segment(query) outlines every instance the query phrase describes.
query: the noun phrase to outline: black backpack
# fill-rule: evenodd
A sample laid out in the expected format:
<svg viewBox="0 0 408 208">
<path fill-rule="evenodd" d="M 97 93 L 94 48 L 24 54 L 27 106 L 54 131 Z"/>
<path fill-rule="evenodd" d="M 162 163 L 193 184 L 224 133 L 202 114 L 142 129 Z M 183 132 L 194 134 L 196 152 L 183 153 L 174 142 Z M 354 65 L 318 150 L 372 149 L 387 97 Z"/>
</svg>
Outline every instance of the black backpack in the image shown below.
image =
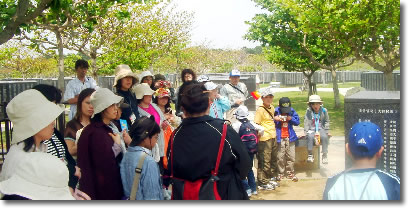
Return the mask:
<svg viewBox="0 0 408 208">
<path fill-rule="evenodd" d="M 242 124 L 241 125 L 239 131 L 239 135 L 242 141 L 245 145 L 246 146 L 249 153 L 256 153 L 258 150 L 258 141 L 257 132 L 254 126 L 246 119 L 242 120 L 240 120 Z"/>
</svg>

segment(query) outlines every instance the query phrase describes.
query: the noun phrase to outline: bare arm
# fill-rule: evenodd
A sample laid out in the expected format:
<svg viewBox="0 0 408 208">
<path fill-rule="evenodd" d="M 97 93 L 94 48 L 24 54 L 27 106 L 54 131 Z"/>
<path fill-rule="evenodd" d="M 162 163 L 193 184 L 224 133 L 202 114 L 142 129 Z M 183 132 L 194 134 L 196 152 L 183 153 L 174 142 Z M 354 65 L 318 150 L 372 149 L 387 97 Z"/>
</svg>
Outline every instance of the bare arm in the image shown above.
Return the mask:
<svg viewBox="0 0 408 208">
<path fill-rule="evenodd" d="M 77 154 L 77 145 L 73 140 L 67 139 L 65 141 L 67 145 L 69 153 L 73 156 L 76 156 Z"/>
</svg>

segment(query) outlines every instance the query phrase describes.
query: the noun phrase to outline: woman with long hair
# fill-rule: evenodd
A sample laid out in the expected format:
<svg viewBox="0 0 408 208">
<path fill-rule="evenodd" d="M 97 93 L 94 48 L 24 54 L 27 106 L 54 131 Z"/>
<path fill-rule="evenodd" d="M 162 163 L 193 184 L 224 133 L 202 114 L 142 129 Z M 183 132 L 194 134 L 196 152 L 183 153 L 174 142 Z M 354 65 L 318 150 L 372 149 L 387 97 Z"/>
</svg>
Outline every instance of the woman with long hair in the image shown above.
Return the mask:
<svg viewBox="0 0 408 208">
<path fill-rule="evenodd" d="M 183 69 L 181 75 L 181 79 L 183 83 L 178 89 L 176 93 L 177 94 L 177 98 L 175 107 L 176 111 L 176 115 L 182 117 L 180 118 L 185 118 L 185 117 L 182 110 L 181 109 L 181 104 L 180 106 L 181 100 L 181 94 L 183 94 L 184 87 L 185 89 L 187 85 L 199 83 L 196 80 L 197 77 L 196 76 L 195 72 L 191 69 Z"/>
<path fill-rule="evenodd" d="M 64 136 L 69 152 L 71 155 L 76 157 L 77 153 L 76 134 L 78 130 L 83 128 L 89 124 L 91 120 L 91 116 L 93 115 L 94 109 L 90 101 L 90 98 L 91 94 L 96 90 L 92 88 L 85 88 L 79 95 L 77 105 L 77 111 L 73 119 L 68 122 L 65 129 Z"/>
<path fill-rule="evenodd" d="M 78 158 L 77 156 L 78 165 L 81 169 L 81 178 L 79 182 L 81 190 L 86 193 L 94 200 L 120 200 L 123 196 L 123 189 L 120 176 L 119 161 L 121 151 L 120 142 L 120 136 L 113 133 L 112 129 L 108 126 L 112 120 L 116 118 L 118 111 L 118 105 L 124 98 L 116 95 L 107 88 L 100 88 L 91 95 L 90 101 L 94 108 L 94 113 L 92 116 L 90 124 L 84 128 L 78 142 Z"/>
</svg>

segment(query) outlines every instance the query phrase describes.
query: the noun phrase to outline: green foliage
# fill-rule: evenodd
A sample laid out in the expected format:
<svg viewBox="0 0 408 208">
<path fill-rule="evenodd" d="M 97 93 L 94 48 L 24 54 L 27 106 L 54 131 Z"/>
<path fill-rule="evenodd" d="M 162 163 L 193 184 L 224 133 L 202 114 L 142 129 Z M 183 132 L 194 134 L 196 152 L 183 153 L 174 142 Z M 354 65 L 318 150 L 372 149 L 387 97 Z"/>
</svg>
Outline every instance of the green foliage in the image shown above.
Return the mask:
<svg viewBox="0 0 408 208">
<path fill-rule="evenodd" d="M 7 78 L 14 77 L 18 78 L 39 77 L 55 77 L 57 74 L 56 64 L 56 60 L 52 58 L 48 58 L 42 57 L 33 51 L 20 45 L 15 45 L 7 44 L 0 48 L 0 68 L 2 72 L 0 75 L 0 78 Z"/>
</svg>

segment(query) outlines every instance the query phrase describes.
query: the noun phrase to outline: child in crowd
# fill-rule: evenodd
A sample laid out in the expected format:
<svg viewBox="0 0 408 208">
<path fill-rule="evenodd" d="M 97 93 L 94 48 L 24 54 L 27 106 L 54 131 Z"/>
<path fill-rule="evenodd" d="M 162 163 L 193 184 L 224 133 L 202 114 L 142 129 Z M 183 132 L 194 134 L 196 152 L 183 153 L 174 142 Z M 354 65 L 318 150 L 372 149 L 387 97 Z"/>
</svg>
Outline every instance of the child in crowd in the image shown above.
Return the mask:
<svg viewBox="0 0 408 208">
<path fill-rule="evenodd" d="M 384 150 L 382 134 L 380 127 L 373 123 L 369 122 L 360 122 L 353 125 L 350 131 L 346 148 L 346 154 L 352 158 L 352 166 L 348 169 L 332 177 L 328 178 L 323 195 L 323 200 L 400 200 L 400 178 L 396 176 L 383 171 L 376 168 L 377 161 L 381 158 L 382 153 Z"/>
<path fill-rule="evenodd" d="M 278 146 L 278 167 L 279 173 L 277 179 L 279 181 L 283 178 L 286 170 L 286 177 L 297 183 L 298 179 L 294 174 L 295 152 L 295 142 L 298 138 L 293 128 L 293 125 L 297 126 L 300 124 L 299 117 L 295 110 L 291 106 L 291 100 L 287 97 L 282 97 L 279 101 L 279 106 L 275 108 L 274 118 L 276 129 L 276 135 Z"/>
<path fill-rule="evenodd" d="M 313 149 L 313 144 L 318 145 L 322 144 L 322 153 L 323 151 L 322 160 L 322 164 L 328 164 L 328 160 L 327 155 L 328 151 L 329 125 L 329 117 L 327 109 L 322 106 L 323 101 L 321 100 L 320 96 L 316 95 L 311 95 L 309 98 L 308 107 L 305 114 L 304 121 L 304 129 L 307 140 L 307 145 L 308 155 L 307 162 L 312 163 L 314 160 L 312 151 Z"/>
<path fill-rule="evenodd" d="M 131 127 L 129 133 L 132 139 L 132 140 L 128 149 L 124 156 L 120 166 L 121 177 L 125 196 L 133 200 L 163 200 L 163 193 L 159 167 L 155 160 L 153 159 L 151 150 L 156 145 L 160 131 L 160 127 L 155 121 L 154 116 L 143 117 L 135 122 Z M 135 170 L 139 169 L 141 167 L 140 175 L 136 175 Z M 138 180 L 140 181 L 133 181 Z"/>
<path fill-rule="evenodd" d="M 264 127 L 264 133 L 259 142 L 258 147 L 258 169 L 257 174 L 258 184 L 261 189 L 270 190 L 274 190 L 277 185 L 278 185 L 275 181 L 271 181 L 271 178 L 277 176 L 277 153 L 278 151 L 276 139 L 276 133 L 273 113 L 274 109 L 273 104 L 272 106 L 274 96 L 271 88 L 267 88 L 260 91 L 261 96 L 263 103 L 257 110 L 255 114 L 254 122 Z"/>
<path fill-rule="evenodd" d="M 248 173 L 247 179 L 242 180 L 243 185 L 249 197 L 253 194 L 253 195 L 257 195 L 256 183 L 254 173 L 252 169 L 253 165 L 253 158 L 257 151 L 258 138 L 263 135 L 264 131 L 263 127 L 253 122 L 248 120 L 248 116 L 249 114 L 248 110 L 246 106 L 239 106 L 235 113 L 237 121 L 232 124 L 233 129 L 237 132 L 242 140 L 246 146 L 250 157 L 250 165 L 251 163 L 250 169 Z"/>
<path fill-rule="evenodd" d="M 224 119 L 224 113 L 226 113 L 231 107 L 230 103 L 227 97 L 221 96 L 218 92 L 218 85 L 210 81 L 209 81 L 204 84 L 205 88 L 209 91 L 209 96 L 211 104 L 210 105 L 210 109 L 209 116 L 213 117 L 214 118 Z"/>
</svg>

